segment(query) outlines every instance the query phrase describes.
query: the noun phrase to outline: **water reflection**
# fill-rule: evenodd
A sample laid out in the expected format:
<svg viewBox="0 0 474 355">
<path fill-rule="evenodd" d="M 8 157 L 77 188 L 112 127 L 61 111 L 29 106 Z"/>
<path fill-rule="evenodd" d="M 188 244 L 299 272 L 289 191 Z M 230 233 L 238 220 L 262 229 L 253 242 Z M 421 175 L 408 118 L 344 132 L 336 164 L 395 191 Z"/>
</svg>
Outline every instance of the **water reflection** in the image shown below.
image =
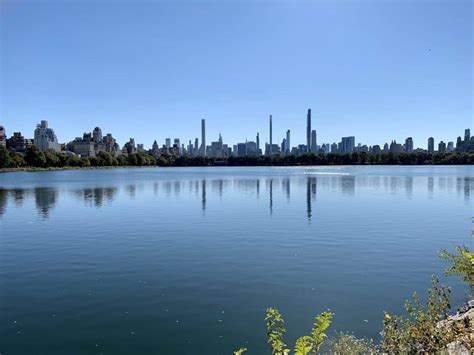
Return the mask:
<svg viewBox="0 0 474 355">
<path fill-rule="evenodd" d="M 58 189 L 39 187 L 34 189 L 35 201 L 38 213 L 42 218 L 46 219 L 50 217 L 50 212 L 54 207 L 57 201 L 58 197 Z"/>
<path fill-rule="evenodd" d="M 110 203 L 113 201 L 119 189 L 115 187 L 108 187 L 104 188 L 100 187 L 96 187 L 94 188 L 87 188 L 75 191 L 75 195 L 82 198 L 86 204 L 90 206 L 101 207 L 103 204 L 104 200 Z"/>
<path fill-rule="evenodd" d="M 261 184 L 264 184 L 269 215 L 285 211 L 291 203 L 291 211 L 305 210 L 308 222 L 316 215 L 315 204 L 319 193 L 331 194 L 335 197 L 361 195 L 379 190 L 383 193 L 389 192 L 393 195 L 403 193 L 406 198 L 412 199 L 414 194 L 431 198 L 437 193 L 454 193 L 468 201 L 474 188 L 474 177 L 467 176 L 461 177 L 441 176 L 437 177 L 427 176 L 378 176 L 356 175 L 295 175 L 297 176 L 245 177 L 239 178 L 235 177 L 219 178 L 206 177 L 201 179 L 140 181 L 140 182 L 114 186 L 95 186 L 76 189 L 60 189 L 53 187 L 37 187 L 28 189 L 16 188 L 0 188 L 0 218 L 11 208 L 19 207 L 32 198 L 39 217 L 45 219 L 49 218 L 53 210 L 58 203 L 59 195 L 65 192 L 84 202 L 86 207 L 105 208 L 119 198 L 133 200 L 136 196 L 151 193 L 155 200 L 177 198 L 181 200 L 188 199 L 186 203 L 198 205 L 205 213 L 209 201 L 227 201 L 224 196 L 239 199 L 244 196 L 253 199 L 260 199 Z"/>
</svg>

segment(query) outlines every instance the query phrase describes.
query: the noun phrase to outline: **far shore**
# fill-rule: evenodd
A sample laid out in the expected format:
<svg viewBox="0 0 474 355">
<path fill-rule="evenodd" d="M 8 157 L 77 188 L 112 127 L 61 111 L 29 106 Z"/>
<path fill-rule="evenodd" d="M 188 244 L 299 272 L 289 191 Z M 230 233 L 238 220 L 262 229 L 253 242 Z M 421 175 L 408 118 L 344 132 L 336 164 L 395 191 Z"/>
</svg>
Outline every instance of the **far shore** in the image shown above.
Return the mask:
<svg viewBox="0 0 474 355">
<path fill-rule="evenodd" d="M 244 167 L 248 168 L 253 167 L 257 168 L 260 167 L 327 167 L 372 166 L 382 166 L 387 167 L 402 166 L 406 167 L 423 166 L 441 167 L 442 166 L 468 166 L 473 164 L 409 164 L 369 164 L 365 165 L 359 164 L 329 165 L 323 165 L 212 165 L 202 166 L 198 165 L 180 166 L 167 166 L 151 165 L 133 166 L 129 165 L 119 166 L 99 166 L 77 167 L 31 167 L 9 168 L 4 168 L 0 169 L 0 173 L 25 172 L 41 172 L 56 171 L 79 170 L 118 169 L 145 168 L 181 168 L 204 167 L 202 168 L 211 167 Z"/>
</svg>

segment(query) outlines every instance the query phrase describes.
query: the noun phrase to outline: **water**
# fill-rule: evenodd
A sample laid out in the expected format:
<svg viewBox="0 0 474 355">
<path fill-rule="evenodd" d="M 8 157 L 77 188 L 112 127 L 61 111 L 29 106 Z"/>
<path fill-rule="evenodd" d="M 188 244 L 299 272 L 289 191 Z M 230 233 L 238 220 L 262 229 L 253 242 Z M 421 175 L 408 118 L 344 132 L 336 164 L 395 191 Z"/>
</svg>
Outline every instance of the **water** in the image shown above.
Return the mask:
<svg viewBox="0 0 474 355">
<path fill-rule="evenodd" d="M 331 331 L 352 331 L 359 336 L 378 338 L 384 310 L 401 313 L 404 301 L 414 290 L 424 294 L 433 273 L 442 274 L 444 264 L 437 258 L 437 251 L 461 243 L 473 245 L 470 240 L 474 167 L 371 167 L 259 168 L 159 168 L 92 170 L 0 174 L 0 354 L 229 354 L 240 346 L 246 346 L 252 355 L 266 352 L 264 314 L 266 307 L 277 306 L 286 318 L 288 344 L 293 344 L 296 336 L 309 332 L 315 314 L 330 308 L 336 314 Z M 454 305 L 466 300 L 467 290 L 456 279 L 441 279 L 453 286 Z"/>
</svg>

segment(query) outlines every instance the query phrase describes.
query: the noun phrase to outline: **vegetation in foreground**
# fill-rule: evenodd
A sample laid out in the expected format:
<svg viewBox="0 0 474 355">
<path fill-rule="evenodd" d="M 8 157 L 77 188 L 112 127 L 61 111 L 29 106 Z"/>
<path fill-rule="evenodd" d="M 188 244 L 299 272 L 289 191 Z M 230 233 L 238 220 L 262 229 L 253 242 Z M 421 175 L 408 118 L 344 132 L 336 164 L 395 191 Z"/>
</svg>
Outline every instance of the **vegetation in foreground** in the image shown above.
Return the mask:
<svg viewBox="0 0 474 355">
<path fill-rule="evenodd" d="M 457 342 L 457 346 L 462 346 L 470 353 L 474 353 L 474 321 L 467 318 L 460 320 L 448 320 L 449 312 L 451 308 L 450 298 L 451 290 L 441 285 L 437 277 L 433 276 L 425 305 L 415 292 L 410 300 L 405 302 L 406 316 L 399 316 L 385 313 L 383 320 L 382 339 L 380 344 L 376 344 L 371 340 L 357 338 L 353 335 L 344 333 L 329 341 L 327 352 L 333 354 L 435 354 L 443 353 L 450 344 Z M 285 329 L 283 317 L 277 309 L 269 308 L 266 313 L 267 341 L 270 346 L 272 355 L 287 355 L 291 353 L 298 355 L 318 354 L 327 337 L 326 332 L 330 325 L 334 314 L 328 311 L 316 316 L 314 325 L 309 335 L 302 336 L 297 339 L 292 351 L 286 344 L 284 340 Z M 474 253 L 466 246 L 456 247 L 455 253 L 444 250 L 439 254 L 441 258 L 450 262 L 445 274 L 459 276 L 470 288 L 471 296 L 474 296 Z M 240 355 L 246 352 L 247 348 L 240 348 L 233 354 Z"/>
<path fill-rule="evenodd" d="M 467 153 L 455 152 L 436 154 L 432 154 L 420 152 L 412 153 L 362 153 L 340 154 L 310 154 L 299 156 L 279 156 L 231 157 L 222 159 L 203 157 L 178 157 L 170 155 L 156 156 L 143 152 L 126 155 L 115 156 L 102 150 L 96 157 L 82 158 L 75 155 L 49 150 L 45 152 L 41 152 L 34 146 L 24 154 L 8 150 L 4 146 L 0 146 L 0 169 L 65 168 L 134 166 L 174 166 L 178 167 L 191 166 L 293 166 L 320 165 L 441 165 L 474 164 L 474 152 Z"/>
</svg>

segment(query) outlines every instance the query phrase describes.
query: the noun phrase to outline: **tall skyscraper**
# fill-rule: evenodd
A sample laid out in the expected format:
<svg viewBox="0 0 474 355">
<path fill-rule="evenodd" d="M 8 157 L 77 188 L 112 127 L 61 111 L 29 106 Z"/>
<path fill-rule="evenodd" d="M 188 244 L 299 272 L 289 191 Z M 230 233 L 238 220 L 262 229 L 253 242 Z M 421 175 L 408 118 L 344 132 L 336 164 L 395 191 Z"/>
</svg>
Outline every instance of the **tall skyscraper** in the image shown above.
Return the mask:
<svg viewBox="0 0 474 355">
<path fill-rule="evenodd" d="M 428 153 L 434 153 L 434 139 L 435 138 L 432 137 L 428 138 Z"/>
<path fill-rule="evenodd" d="M 197 156 L 198 154 L 199 156 L 199 146 L 198 142 L 199 144 L 198 138 L 195 138 L 194 149 L 193 155 Z"/>
<path fill-rule="evenodd" d="M 269 152 L 268 150 L 270 156 L 271 154 L 272 156 L 272 149 L 273 145 L 272 140 L 272 115 L 270 115 L 269 118 L 269 127 L 270 139 Z"/>
<path fill-rule="evenodd" d="M 354 152 L 355 146 L 355 138 L 354 136 L 351 136 L 347 137 L 342 137 L 341 146 L 341 152 L 344 153 L 350 153 Z"/>
<path fill-rule="evenodd" d="M 307 142 L 306 147 L 308 152 L 310 151 L 311 147 L 311 109 L 308 109 L 307 116 Z"/>
<path fill-rule="evenodd" d="M 287 130 L 286 135 L 286 143 L 287 151 L 284 153 L 289 154 L 290 154 L 291 150 L 290 132 L 290 130 Z"/>
<path fill-rule="evenodd" d="M 445 153 L 446 149 L 446 143 L 442 141 L 440 141 L 438 145 L 438 152 L 441 153 Z"/>
<path fill-rule="evenodd" d="M 168 150 L 171 146 L 171 140 L 170 138 L 166 138 L 165 141 L 165 145 Z"/>
<path fill-rule="evenodd" d="M 58 151 L 60 151 L 60 146 L 58 142 L 57 138 L 52 128 L 48 128 L 48 123 L 46 120 L 42 120 L 40 124 L 38 124 L 34 132 L 34 144 L 39 150 L 44 151 L 51 149 Z"/>
<path fill-rule="evenodd" d="M 311 148 L 310 152 L 315 153 L 317 152 L 317 135 L 316 130 L 312 130 L 311 139 Z"/>
<path fill-rule="evenodd" d="M 465 132 L 464 141 L 467 142 L 470 140 L 470 129 L 465 129 Z"/>
<path fill-rule="evenodd" d="M 405 141 L 405 152 L 408 153 L 412 153 L 413 151 L 413 141 L 412 137 L 407 137 Z"/>
<path fill-rule="evenodd" d="M 261 150 L 260 149 L 260 141 L 259 134 L 257 131 L 256 139 L 257 151 Z"/>
<path fill-rule="evenodd" d="M 202 135 L 201 140 L 201 154 L 202 156 L 206 156 L 206 141 L 205 134 L 206 136 L 205 129 L 205 119 L 202 119 L 201 122 L 201 131 Z"/>
</svg>

